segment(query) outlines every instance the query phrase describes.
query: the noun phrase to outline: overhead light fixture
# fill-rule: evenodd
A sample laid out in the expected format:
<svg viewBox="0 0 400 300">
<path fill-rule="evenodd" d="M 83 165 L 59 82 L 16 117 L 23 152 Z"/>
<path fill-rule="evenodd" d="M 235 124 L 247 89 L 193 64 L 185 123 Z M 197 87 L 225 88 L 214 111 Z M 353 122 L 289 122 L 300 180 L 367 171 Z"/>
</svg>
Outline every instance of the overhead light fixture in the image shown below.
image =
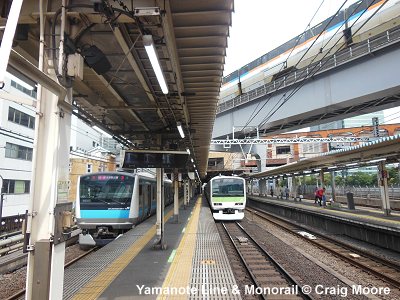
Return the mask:
<svg viewBox="0 0 400 300">
<path fill-rule="evenodd" d="M 357 163 L 350 163 L 345 165 L 348 167 L 355 166 L 359 164 Z"/>
<path fill-rule="evenodd" d="M 0 52 L 0 58 L 1 56 L 0 65 L 0 89 L 4 84 L 4 80 L 11 50 L 16 28 L 18 21 L 23 0 L 14 0 L 12 2 L 6 25 L 2 39 L 1 43 Z"/>
<path fill-rule="evenodd" d="M 112 138 L 112 135 L 111 135 L 107 132 L 97 126 L 93 126 L 92 128 L 97 131 L 103 135 L 108 138 Z M 129 139 L 128 142 L 130 142 Z"/>
<path fill-rule="evenodd" d="M 191 157 L 191 162 L 194 163 L 193 157 L 192 159 Z"/>
<path fill-rule="evenodd" d="M 145 49 L 149 58 L 154 71 L 162 91 L 164 94 L 168 94 L 168 87 L 162 71 L 161 68 L 159 60 L 155 50 L 154 43 L 153 39 L 151 35 L 143 35 L 143 41 Z"/>
<path fill-rule="evenodd" d="M 378 159 L 370 160 L 369 163 L 374 163 L 384 161 L 387 159 L 385 158 L 380 158 L 382 159 Z"/>
<path fill-rule="evenodd" d="M 185 136 L 181 123 L 182 122 L 177 122 L 177 128 L 180 134 L 181 138 L 184 138 Z"/>
<path fill-rule="evenodd" d="M 186 150 L 189 155 L 192 153 L 190 151 L 188 147 Z"/>
</svg>

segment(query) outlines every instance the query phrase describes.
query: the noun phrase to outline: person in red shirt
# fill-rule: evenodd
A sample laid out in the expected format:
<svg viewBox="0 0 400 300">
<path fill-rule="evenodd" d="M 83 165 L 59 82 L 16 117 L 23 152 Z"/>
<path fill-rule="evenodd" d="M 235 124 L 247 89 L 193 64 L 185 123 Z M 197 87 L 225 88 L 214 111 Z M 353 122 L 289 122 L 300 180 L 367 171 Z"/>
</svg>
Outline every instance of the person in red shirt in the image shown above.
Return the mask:
<svg viewBox="0 0 400 300">
<path fill-rule="evenodd" d="M 322 188 L 317 191 L 317 196 L 319 205 L 322 206 L 323 199 L 325 196 L 325 187 Z"/>
</svg>

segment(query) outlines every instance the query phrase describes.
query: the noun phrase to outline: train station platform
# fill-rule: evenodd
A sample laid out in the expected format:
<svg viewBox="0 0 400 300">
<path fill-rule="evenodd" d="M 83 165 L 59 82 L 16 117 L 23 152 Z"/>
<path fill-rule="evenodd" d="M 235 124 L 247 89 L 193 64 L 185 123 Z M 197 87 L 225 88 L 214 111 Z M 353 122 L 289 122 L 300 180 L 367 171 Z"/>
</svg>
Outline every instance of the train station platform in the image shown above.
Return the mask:
<svg viewBox="0 0 400 300">
<path fill-rule="evenodd" d="M 180 223 L 173 223 L 173 210 L 169 210 L 165 216 L 165 241 L 167 245 L 167 250 L 156 250 L 152 248 L 156 232 L 154 216 L 150 218 L 116 240 L 84 258 L 65 270 L 63 299 L 108 299 L 239 299 L 240 295 L 235 295 L 233 289 L 236 283 L 226 254 L 207 203 L 202 197 L 193 200 L 186 209 L 181 208 L 179 213 Z"/>
<path fill-rule="evenodd" d="M 387 216 L 379 209 L 363 207 L 356 207 L 356 209 L 348 209 L 344 205 L 323 207 L 314 203 L 314 200 L 304 199 L 298 201 L 257 196 L 255 195 L 248 195 L 248 206 L 253 205 L 260 208 L 267 208 L 267 210 L 283 217 L 289 218 L 305 225 L 321 229 L 334 234 L 341 234 L 396 251 L 400 251 L 400 213 L 394 210 L 391 215 Z"/>
</svg>

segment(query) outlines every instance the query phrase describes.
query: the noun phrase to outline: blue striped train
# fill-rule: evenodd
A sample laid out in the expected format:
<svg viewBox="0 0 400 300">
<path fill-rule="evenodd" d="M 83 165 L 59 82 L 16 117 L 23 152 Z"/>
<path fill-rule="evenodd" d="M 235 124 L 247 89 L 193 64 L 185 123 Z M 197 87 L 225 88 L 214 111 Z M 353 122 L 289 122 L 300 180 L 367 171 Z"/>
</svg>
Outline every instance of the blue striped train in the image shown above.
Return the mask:
<svg viewBox="0 0 400 300">
<path fill-rule="evenodd" d="M 156 213 L 156 199 L 157 189 L 155 176 L 147 173 L 105 172 L 99 173 L 91 173 L 80 176 L 77 187 L 77 195 L 75 207 L 75 212 L 78 226 L 83 230 L 79 237 L 79 242 L 81 247 L 105 245 L 130 229 L 135 225 L 152 215 Z M 172 181 L 164 179 L 164 203 L 167 205 L 173 202 L 173 196 Z"/>
</svg>

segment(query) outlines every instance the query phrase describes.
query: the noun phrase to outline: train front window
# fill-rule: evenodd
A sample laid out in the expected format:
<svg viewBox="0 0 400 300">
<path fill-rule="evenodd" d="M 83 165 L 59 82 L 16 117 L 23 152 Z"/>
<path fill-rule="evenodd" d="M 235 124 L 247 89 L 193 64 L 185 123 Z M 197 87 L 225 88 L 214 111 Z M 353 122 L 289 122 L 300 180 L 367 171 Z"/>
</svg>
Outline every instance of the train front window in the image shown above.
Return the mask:
<svg viewBox="0 0 400 300">
<path fill-rule="evenodd" d="M 80 184 L 80 203 L 105 203 L 109 205 L 130 205 L 130 203 L 132 196 L 134 184 L 134 178 L 129 176 L 111 174 L 113 175 L 92 175 L 81 177 Z"/>
<path fill-rule="evenodd" d="M 215 197 L 221 196 L 228 197 L 226 196 L 231 197 L 244 196 L 244 185 L 243 180 L 231 178 L 232 179 L 215 179 L 212 183 L 212 196 Z"/>
</svg>

